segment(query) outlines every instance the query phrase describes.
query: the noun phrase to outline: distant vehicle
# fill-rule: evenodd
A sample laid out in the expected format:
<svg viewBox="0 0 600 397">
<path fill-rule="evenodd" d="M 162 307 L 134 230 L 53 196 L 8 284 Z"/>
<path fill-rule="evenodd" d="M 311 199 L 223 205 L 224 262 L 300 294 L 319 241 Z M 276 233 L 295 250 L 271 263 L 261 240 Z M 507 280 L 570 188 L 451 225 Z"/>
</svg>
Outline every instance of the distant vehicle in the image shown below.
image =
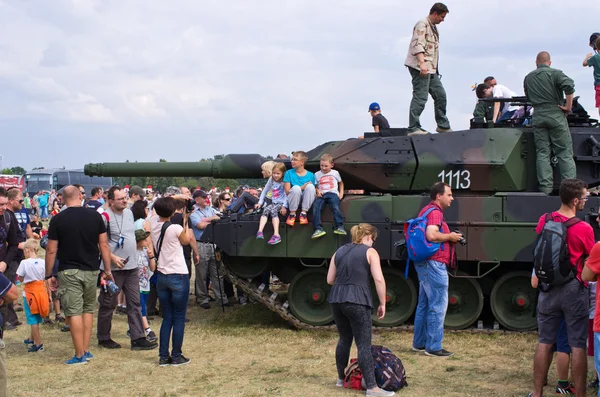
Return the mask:
<svg viewBox="0 0 600 397">
<path fill-rule="evenodd" d="M 8 189 L 13 187 L 17 187 L 22 191 L 23 189 L 24 178 L 20 175 L 14 175 L 0 174 L 0 186 L 1 188 Z"/>
<path fill-rule="evenodd" d="M 82 169 L 75 169 L 71 170 L 61 169 L 41 169 L 28 172 L 23 178 L 25 181 L 24 185 L 27 192 L 32 196 L 38 191 L 55 189 L 57 192 L 61 192 L 65 186 L 72 184 L 79 184 L 83 186 L 89 196 L 91 189 L 98 186 L 108 189 L 112 186 L 112 178 L 108 177 L 86 176 Z"/>
</svg>

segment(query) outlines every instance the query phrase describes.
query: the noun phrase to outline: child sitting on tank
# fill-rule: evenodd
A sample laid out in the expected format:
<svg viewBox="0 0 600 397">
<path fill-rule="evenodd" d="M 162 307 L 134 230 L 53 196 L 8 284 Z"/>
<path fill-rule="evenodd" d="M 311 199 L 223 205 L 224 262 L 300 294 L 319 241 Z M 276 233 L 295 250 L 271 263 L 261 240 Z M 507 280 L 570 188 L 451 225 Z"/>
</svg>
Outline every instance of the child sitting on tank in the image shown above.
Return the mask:
<svg viewBox="0 0 600 397">
<path fill-rule="evenodd" d="M 285 191 L 287 196 L 289 213 L 286 224 L 290 226 L 294 226 L 297 216 L 296 216 L 298 208 L 302 208 L 298 219 L 300 224 L 308 224 L 307 212 L 311 207 L 316 197 L 315 184 L 315 177 L 313 173 L 305 169 L 305 165 L 307 158 L 307 154 L 303 151 L 295 151 L 292 156 L 291 162 L 293 169 L 286 171 L 283 179 Z"/>
<path fill-rule="evenodd" d="M 382 131 L 390 129 L 389 121 L 381 114 L 380 104 L 374 102 L 369 105 L 369 112 L 372 117 L 372 124 L 374 131 L 376 135 L 381 136 Z M 364 136 L 359 136 L 358 139 L 364 139 Z"/>
<path fill-rule="evenodd" d="M 515 97 L 518 95 L 506 87 L 499 84 L 494 85 L 493 87 L 486 83 L 481 83 L 476 88 L 476 94 L 479 99 L 488 98 L 493 98 L 491 97 L 502 99 Z M 511 119 L 519 108 L 519 106 L 513 106 L 508 102 L 500 103 L 502 102 L 494 102 L 491 120 L 495 123 Z M 485 117 L 489 120 L 489 118 Z"/>
<path fill-rule="evenodd" d="M 270 176 L 260 196 L 259 201 L 255 206 L 256 210 L 265 204 L 265 200 L 269 195 L 271 198 L 271 203 L 266 206 L 263 210 L 259 225 L 259 229 L 256 235 L 256 239 L 264 239 L 263 231 L 269 217 L 271 217 L 274 233 L 267 243 L 270 245 L 275 245 L 281 242 L 281 237 L 279 231 L 279 227 L 280 223 L 279 214 L 286 216 L 288 204 L 283 182 L 283 177 L 286 172 L 286 166 L 282 163 L 274 163 Z"/>
<path fill-rule="evenodd" d="M 343 223 L 344 219 L 340 209 L 340 202 L 344 194 L 344 184 L 338 171 L 333 169 L 334 164 L 332 155 L 326 153 L 321 156 L 320 161 L 320 170 L 315 175 L 317 183 L 316 190 L 316 199 L 313 206 L 313 220 L 314 232 L 310 238 L 315 239 L 320 238 L 326 234 L 321 223 L 321 213 L 325 204 L 328 204 L 333 214 L 334 222 L 334 228 L 333 233 L 340 235 L 347 235 Z"/>
</svg>

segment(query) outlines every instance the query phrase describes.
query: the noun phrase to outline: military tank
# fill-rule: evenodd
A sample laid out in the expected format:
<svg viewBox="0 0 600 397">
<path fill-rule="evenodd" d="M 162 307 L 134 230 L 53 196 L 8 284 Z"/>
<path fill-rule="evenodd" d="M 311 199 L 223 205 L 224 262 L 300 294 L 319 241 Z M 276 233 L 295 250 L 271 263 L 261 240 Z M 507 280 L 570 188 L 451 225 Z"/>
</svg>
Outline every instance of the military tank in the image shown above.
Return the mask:
<svg viewBox="0 0 600 397">
<path fill-rule="evenodd" d="M 341 203 L 347 230 L 358 223 L 367 222 L 377 227 L 380 233 L 374 248 L 380 253 L 387 286 L 386 298 L 387 314 L 383 320 L 373 317 L 374 326 L 392 329 L 409 327 L 417 303 L 418 281 L 413 267 L 404 278 L 405 262 L 403 224 L 429 202 L 428 189 L 435 181 L 444 181 L 452 187 L 455 200 L 444 215 L 451 229 L 461 230 L 468 244 L 456 246 L 458 269 L 450 274 L 449 303 L 445 324 L 447 329 L 498 329 L 516 331 L 530 331 L 536 328 L 536 290 L 530 287 L 532 251 L 536 236 L 535 227 L 541 214 L 558 209 L 561 200 L 556 196 L 537 192 L 535 150 L 532 129 L 513 123 L 501 128 L 474 118 L 471 129 L 440 134 L 408 136 L 406 129 L 391 129 L 381 136 L 365 133 L 365 138 L 327 142 L 309 151 L 306 169 L 317 172 L 322 153 L 331 154 L 348 190 L 360 189 L 364 194 L 346 194 Z M 309 225 L 282 226 L 281 230 L 282 242 L 274 247 L 255 239 L 260 213 L 229 216 L 215 222 L 205 232 L 202 239 L 217 245 L 229 276 L 237 286 L 299 328 L 330 328 L 333 320 L 327 297 L 330 288 L 326 281 L 326 270 L 332 254 L 351 238 L 330 233 L 316 241 L 311 239 L 313 228 Z M 257 154 L 229 154 L 219 161 L 192 163 L 106 163 L 85 165 L 85 174 L 103 176 L 211 176 L 215 178 L 260 178 L 264 158 Z M 584 180 L 592 189 L 600 184 L 600 129 L 591 127 L 592 123 L 578 123 L 576 119 L 571 129 L 578 178 Z M 267 270 L 273 271 L 289 288 L 286 295 L 268 292 L 259 277 Z M 600 198 L 592 195 L 580 216 L 598 231 L 596 219 Z M 324 230 L 331 231 L 333 224 L 332 214 L 327 208 L 323 215 Z M 269 222 L 264 235 L 273 233 Z"/>
</svg>

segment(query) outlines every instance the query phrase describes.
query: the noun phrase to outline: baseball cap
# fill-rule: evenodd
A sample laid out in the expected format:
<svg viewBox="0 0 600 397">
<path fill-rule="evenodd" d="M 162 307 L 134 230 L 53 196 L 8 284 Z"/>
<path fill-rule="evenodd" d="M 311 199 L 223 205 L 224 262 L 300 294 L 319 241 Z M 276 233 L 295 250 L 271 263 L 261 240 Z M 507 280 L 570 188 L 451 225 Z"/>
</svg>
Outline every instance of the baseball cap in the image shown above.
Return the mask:
<svg viewBox="0 0 600 397">
<path fill-rule="evenodd" d="M 134 185 L 129 190 L 129 196 L 133 195 L 134 194 L 138 195 L 142 197 L 145 196 L 145 192 L 144 191 L 140 186 Z"/>
<path fill-rule="evenodd" d="M 150 233 L 143 229 L 137 229 L 139 230 L 135 230 L 135 234 L 136 242 L 146 239 L 150 234 Z"/>
<path fill-rule="evenodd" d="M 374 102 L 369 105 L 369 111 L 380 110 L 380 105 L 378 103 Z"/>
<path fill-rule="evenodd" d="M 206 198 L 207 196 L 207 195 L 203 190 L 199 189 L 195 190 L 192 197 L 195 199 L 199 197 Z"/>
</svg>

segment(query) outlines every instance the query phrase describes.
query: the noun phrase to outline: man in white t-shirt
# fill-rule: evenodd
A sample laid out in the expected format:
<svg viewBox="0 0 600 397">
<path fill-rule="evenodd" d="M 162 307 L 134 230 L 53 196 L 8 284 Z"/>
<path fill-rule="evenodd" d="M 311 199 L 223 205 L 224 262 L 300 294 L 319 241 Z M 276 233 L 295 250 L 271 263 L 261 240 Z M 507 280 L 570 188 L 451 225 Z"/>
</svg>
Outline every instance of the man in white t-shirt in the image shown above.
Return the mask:
<svg viewBox="0 0 600 397">
<path fill-rule="evenodd" d="M 496 84 L 492 86 L 487 83 L 477 85 L 476 92 L 478 98 L 510 98 L 518 96 L 513 91 L 502 85 L 496 83 Z M 515 112 L 520 106 L 511 106 L 509 102 L 495 102 L 494 105 L 493 118 L 493 122 L 501 121 L 510 119 Z"/>
<path fill-rule="evenodd" d="M 333 169 L 333 157 L 329 154 L 322 154 L 320 161 L 320 170 L 315 175 L 315 179 L 317 183 L 316 190 L 316 199 L 313 205 L 313 220 L 314 232 L 310 238 L 315 239 L 320 238 L 326 234 L 322 227 L 321 220 L 321 213 L 324 205 L 328 204 L 333 213 L 334 223 L 334 234 L 347 235 L 343 224 L 344 218 L 340 209 L 340 203 L 344 193 L 344 184 L 338 171 Z"/>
</svg>

